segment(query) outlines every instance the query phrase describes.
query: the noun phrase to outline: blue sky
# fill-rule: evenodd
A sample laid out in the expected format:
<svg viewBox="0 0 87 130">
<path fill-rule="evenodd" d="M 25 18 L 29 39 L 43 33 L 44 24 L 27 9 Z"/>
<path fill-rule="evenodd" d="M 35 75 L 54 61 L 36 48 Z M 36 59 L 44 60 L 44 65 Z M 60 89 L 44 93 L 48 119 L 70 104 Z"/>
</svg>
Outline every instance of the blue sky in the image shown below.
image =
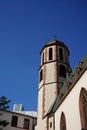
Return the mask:
<svg viewBox="0 0 87 130">
<path fill-rule="evenodd" d="M 87 53 L 87 0 L 32 0 L 0 0 L 0 96 L 6 96 L 7 98 L 12 100 L 10 104 L 10 109 L 12 110 L 13 103 L 14 104 L 23 104 L 25 110 L 37 110 L 37 103 L 38 81 L 38 70 L 40 66 L 40 55 L 39 53 L 41 49 L 46 43 L 48 41 L 53 39 L 53 35 L 56 35 L 58 40 L 63 41 L 68 47 L 70 51 L 70 61 L 72 69 L 74 69 L 78 63 Z"/>
</svg>

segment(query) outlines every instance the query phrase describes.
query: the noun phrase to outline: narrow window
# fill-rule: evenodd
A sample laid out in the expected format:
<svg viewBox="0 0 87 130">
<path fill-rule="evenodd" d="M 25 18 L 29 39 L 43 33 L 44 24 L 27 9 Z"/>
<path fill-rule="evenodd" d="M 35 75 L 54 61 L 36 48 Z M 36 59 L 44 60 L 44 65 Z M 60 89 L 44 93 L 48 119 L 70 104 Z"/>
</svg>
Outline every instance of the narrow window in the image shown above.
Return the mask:
<svg viewBox="0 0 87 130">
<path fill-rule="evenodd" d="M 11 126 L 17 127 L 18 117 L 16 116 L 12 116 Z"/>
<path fill-rule="evenodd" d="M 50 122 L 50 129 L 52 126 L 52 122 Z"/>
<path fill-rule="evenodd" d="M 44 54 L 43 52 L 42 59 L 42 65 L 44 62 Z"/>
<path fill-rule="evenodd" d="M 87 90 L 86 90 L 83 88 L 82 87 L 80 94 L 79 104 L 80 110 L 80 115 L 81 119 L 82 129 L 87 129 Z"/>
<path fill-rule="evenodd" d="M 53 52 L 52 48 L 49 48 L 49 60 L 52 60 L 53 58 Z"/>
<path fill-rule="evenodd" d="M 42 81 L 43 77 L 43 70 L 41 70 L 40 73 L 40 83 Z"/>
<path fill-rule="evenodd" d="M 62 112 L 60 120 L 60 130 L 66 130 L 66 121 L 64 113 Z"/>
<path fill-rule="evenodd" d="M 29 119 L 24 119 L 24 129 L 29 129 L 29 125 L 30 121 Z"/>
<path fill-rule="evenodd" d="M 65 66 L 61 65 L 60 64 L 59 71 L 59 76 L 66 78 L 66 70 Z"/>
<path fill-rule="evenodd" d="M 63 58 L 63 49 L 61 48 L 59 48 L 59 60 L 63 60 L 61 61 L 65 60 Z"/>
</svg>

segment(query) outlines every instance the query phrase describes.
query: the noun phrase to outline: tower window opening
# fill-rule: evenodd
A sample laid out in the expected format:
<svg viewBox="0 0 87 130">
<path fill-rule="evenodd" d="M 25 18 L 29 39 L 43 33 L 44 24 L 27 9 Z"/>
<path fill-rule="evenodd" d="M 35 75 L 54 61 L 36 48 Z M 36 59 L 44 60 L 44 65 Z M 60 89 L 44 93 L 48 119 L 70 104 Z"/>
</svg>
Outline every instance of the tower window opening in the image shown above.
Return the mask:
<svg viewBox="0 0 87 130">
<path fill-rule="evenodd" d="M 43 77 L 43 70 L 41 70 L 40 73 L 40 83 L 42 81 Z"/>
<path fill-rule="evenodd" d="M 66 77 L 66 70 L 65 66 L 61 65 L 60 64 L 59 72 L 59 76 L 67 78 Z"/>
<path fill-rule="evenodd" d="M 53 49 L 51 48 L 49 48 L 49 60 L 52 60 L 53 58 Z"/>
<path fill-rule="evenodd" d="M 43 52 L 42 59 L 42 63 L 44 63 L 44 54 Z"/>
<path fill-rule="evenodd" d="M 64 60 L 63 53 L 63 49 L 61 48 L 59 48 L 59 60 L 63 60 L 62 61 Z"/>
</svg>

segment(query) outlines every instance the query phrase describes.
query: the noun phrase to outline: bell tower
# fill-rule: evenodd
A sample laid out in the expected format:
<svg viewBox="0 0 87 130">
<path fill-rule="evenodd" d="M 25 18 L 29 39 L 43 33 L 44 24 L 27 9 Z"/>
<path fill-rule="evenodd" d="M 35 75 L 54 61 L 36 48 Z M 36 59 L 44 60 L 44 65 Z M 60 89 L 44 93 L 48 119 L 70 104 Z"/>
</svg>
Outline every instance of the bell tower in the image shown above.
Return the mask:
<svg viewBox="0 0 87 130">
<path fill-rule="evenodd" d="M 37 126 L 39 121 L 39 124 L 44 116 L 45 116 L 49 109 L 52 104 L 59 94 L 64 81 L 66 78 L 68 74 L 71 70 L 69 63 L 69 54 L 70 54 L 68 49 L 66 45 L 62 42 L 57 40 L 51 40 L 53 41 L 49 41 L 42 49 L 40 53 L 41 57 L 41 65 L 39 69 L 39 77 L 38 94 L 38 113 Z"/>
</svg>

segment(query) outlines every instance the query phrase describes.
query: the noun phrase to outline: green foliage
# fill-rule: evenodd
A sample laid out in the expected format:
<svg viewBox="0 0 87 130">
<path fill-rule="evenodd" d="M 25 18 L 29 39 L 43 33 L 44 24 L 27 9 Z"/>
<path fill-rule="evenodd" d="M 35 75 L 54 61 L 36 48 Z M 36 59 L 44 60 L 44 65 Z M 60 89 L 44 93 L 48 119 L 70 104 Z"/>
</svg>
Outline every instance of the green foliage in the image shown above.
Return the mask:
<svg viewBox="0 0 87 130">
<path fill-rule="evenodd" d="M 0 110 L 5 110 L 9 109 L 9 105 L 8 104 L 12 101 L 10 100 L 6 100 L 8 99 L 4 96 L 0 97 Z M 2 127 L 6 127 L 9 123 L 8 121 L 4 120 L 0 120 L 0 130 L 3 130 Z M 1 116 L 4 114 L 0 113 L 0 117 Z"/>
<path fill-rule="evenodd" d="M 10 123 L 5 120 L 1 121 L 0 119 L 0 126 L 6 127 L 6 126 Z"/>
<path fill-rule="evenodd" d="M 1 97 L 0 98 L 0 109 L 3 110 L 7 110 L 9 108 L 8 103 L 12 102 L 10 101 L 12 100 L 6 100 L 8 99 L 4 96 L 3 96 Z"/>
</svg>

